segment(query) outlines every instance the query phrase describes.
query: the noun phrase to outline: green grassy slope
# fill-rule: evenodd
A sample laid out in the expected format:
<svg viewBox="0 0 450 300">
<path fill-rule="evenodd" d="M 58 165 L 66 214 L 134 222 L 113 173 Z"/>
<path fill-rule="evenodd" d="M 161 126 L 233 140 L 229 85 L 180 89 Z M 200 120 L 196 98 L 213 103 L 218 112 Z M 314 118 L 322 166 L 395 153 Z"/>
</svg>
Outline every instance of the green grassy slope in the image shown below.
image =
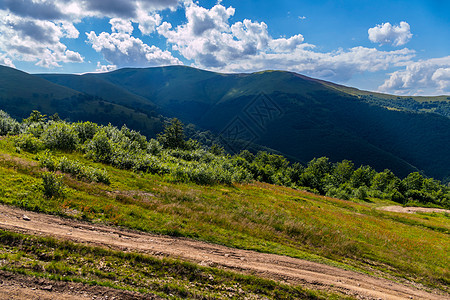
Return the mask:
<svg viewBox="0 0 450 300">
<path fill-rule="evenodd" d="M 46 80 L 37 76 L 31 75 L 8 67 L 0 66 L 0 109 L 6 111 L 16 119 L 27 118 L 32 110 L 38 110 L 47 115 L 58 113 L 61 118 L 73 121 L 90 121 L 103 124 L 111 123 L 118 126 L 127 125 L 141 131 L 146 134 L 153 136 L 162 129 L 161 121 L 156 115 L 153 105 L 147 101 L 135 96 L 133 102 L 126 106 L 121 104 L 117 99 L 126 99 L 131 94 L 111 85 L 106 87 L 93 81 L 92 85 L 97 85 L 108 91 L 105 97 L 110 97 L 114 96 L 113 101 L 105 98 L 72 89 Z"/>
<path fill-rule="evenodd" d="M 145 98 L 138 96 L 119 86 L 96 76 L 96 74 L 74 75 L 68 75 L 42 74 L 38 77 L 48 80 L 57 84 L 60 84 L 81 92 L 87 94 L 99 97 L 103 99 L 107 99 L 111 102 L 131 108 L 137 109 L 137 108 L 151 113 L 156 109 L 155 105 Z"/>
<path fill-rule="evenodd" d="M 63 99 L 78 95 L 81 93 L 66 87 L 61 86 L 37 77 L 15 69 L 0 65 L 0 98 L 31 99 L 38 101 L 45 99 Z"/>
<path fill-rule="evenodd" d="M 262 183 L 206 186 L 174 182 L 172 177 L 130 172 L 91 162 L 78 153 L 56 153 L 79 161 L 83 164 L 107 169 L 112 184 L 106 185 L 82 181 L 64 174 L 64 184 L 68 187 L 66 199 L 44 198 L 40 189 L 42 169 L 33 161 L 34 155 L 26 153 L 17 154 L 10 138 L 0 139 L 0 202 L 21 207 L 26 209 L 122 226 L 143 231 L 189 237 L 234 247 L 298 257 L 340 266 L 362 270 L 369 273 L 396 276 L 429 285 L 447 289 L 450 282 L 448 265 L 450 245 L 448 214 L 442 213 L 418 214 L 405 214 L 380 211 L 377 207 L 395 204 L 388 201 L 373 199 L 367 202 L 344 201 L 292 189 Z"/>
</svg>

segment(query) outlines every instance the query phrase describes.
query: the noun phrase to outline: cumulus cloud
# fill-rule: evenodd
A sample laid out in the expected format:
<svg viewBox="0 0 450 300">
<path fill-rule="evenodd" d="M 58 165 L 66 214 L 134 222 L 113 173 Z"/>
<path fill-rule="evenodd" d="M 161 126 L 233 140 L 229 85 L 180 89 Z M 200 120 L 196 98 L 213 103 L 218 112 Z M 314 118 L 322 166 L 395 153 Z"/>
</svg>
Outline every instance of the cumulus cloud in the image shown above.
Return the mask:
<svg viewBox="0 0 450 300">
<path fill-rule="evenodd" d="M 21 0 L 0 0 L 0 7 L 18 16 L 25 17 L 31 17 L 35 19 L 44 20 L 52 20 L 61 19 L 64 17 L 64 13 L 62 11 L 59 7 L 55 5 L 55 1 L 43 1 Z"/>
<path fill-rule="evenodd" d="M 373 72 L 387 69 L 393 66 L 400 66 L 405 64 L 415 55 L 413 50 L 406 49 L 391 51 L 382 51 L 372 48 L 358 47 L 326 53 L 316 52 L 315 46 L 304 42 L 304 37 L 300 34 L 285 38 L 274 38 L 269 34 L 267 24 L 263 22 L 255 22 L 247 19 L 230 25 L 229 21 L 236 11 L 232 7 L 227 8 L 219 3 L 210 9 L 206 9 L 191 1 L 186 1 L 185 6 L 187 22 L 174 28 L 170 23 L 164 22 L 158 28 L 158 33 L 165 37 L 172 48 L 186 58 L 193 61 L 195 66 L 214 70 L 244 72 L 268 69 L 281 69 L 304 73 L 311 76 L 342 81 L 350 79 L 355 73 L 368 71 Z"/>
<path fill-rule="evenodd" d="M 274 39 L 269 35 L 267 24 L 263 22 L 254 22 L 248 19 L 229 25 L 229 19 L 235 14 L 235 9 L 231 7 L 226 8 L 219 3 L 210 9 L 203 8 L 191 1 L 186 1 L 185 4 L 186 23 L 175 28 L 169 23 L 165 22 L 158 27 L 158 33 L 166 38 L 169 44 L 172 44 L 172 49 L 181 53 L 185 58 L 195 61 L 197 66 L 207 68 L 225 68 L 233 61 L 249 59 L 265 51 L 280 53 L 296 49 L 303 41 L 303 36 L 299 35 L 289 38 Z"/>
<path fill-rule="evenodd" d="M 4 54 L 0 54 L 0 65 L 1 65 L 9 67 L 15 68 L 15 66 L 12 61 L 8 56 Z"/>
<path fill-rule="evenodd" d="M 83 57 L 79 53 L 69 50 L 61 41 L 62 38 L 76 38 L 79 33 L 73 25 L 64 21 L 60 22 L 50 22 L 52 21 L 25 18 L 5 13 L 0 11 L 0 18 L 3 22 L 0 22 L 0 51 L 7 53 L 10 60 L 15 60 L 35 62 L 38 65 L 44 67 L 59 67 L 61 62 L 83 62 Z"/>
<path fill-rule="evenodd" d="M 439 93 L 450 93 L 450 56 L 440 58 L 436 58 L 408 63 L 404 69 L 393 72 L 387 80 L 379 87 L 379 91 L 400 94 L 423 93 L 424 90 L 433 89 Z"/>
<path fill-rule="evenodd" d="M 149 14 L 144 10 L 139 10 L 136 17 L 135 22 L 139 24 L 138 27 L 140 31 L 143 35 L 149 35 L 155 31 L 157 26 L 161 25 L 162 18 L 160 15 L 155 13 Z"/>
<path fill-rule="evenodd" d="M 168 51 L 164 51 L 157 47 L 145 44 L 141 39 L 131 36 L 132 29 L 127 24 L 117 20 L 111 20 L 112 29 L 112 33 L 103 32 L 98 35 L 94 32 L 86 33 L 87 40 L 92 46 L 95 51 L 102 53 L 105 59 L 112 64 L 118 67 L 135 67 L 154 66 L 180 64 L 182 63 Z"/>
<path fill-rule="evenodd" d="M 46 20 L 57 20 L 78 21 L 85 17 L 93 17 L 98 16 L 99 12 L 102 16 L 113 18 L 113 17 L 126 18 L 135 18 L 140 10 L 144 10 L 148 12 L 152 12 L 167 9 L 175 9 L 178 4 L 178 0 L 128 0 L 126 1 L 120 0 L 40 0 L 0 0 L 0 8 L 20 17 L 28 17 L 33 19 Z"/>
<path fill-rule="evenodd" d="M 389 22 L 378 25 L 368 30 L 369 40 L 375 43 L 379 43 L 380 45 L 391 44 L 394 46 L 401 46 L 407 43 L 413 36 L 410 31 L 410 25 L 406 22 L 402 21 L 399 26 L 392 26 Z"/>
<path fill-rule="evenodd" d="M 132 33 L 134 29 L 131 21 L 124 20 L 117 18 L 112 18 L 109 23 L 111 24 L 111 31 L 113 32 L 117 32 L 130 34 Z"/>
<path fill-rule="evenodd" d="M 87 17 L 96 17 L 101 16 L 112 19 L 112 32 L 130 34 L 134 31 L 132 22 L 137 24 L 140 31 L 145 35 L 151 34 L 160 23 L 162 18 L 155 12 L 164 9 L 174 10 L 178 5 L 178 0 L 97 0 L 93 1 L 87 0 L 0 0 L 0 55 L 8 53 L 8 59 L 12 61 L 29 61 L 43 67 L 59 67 L 60 63 L 73 62 L 83 62 L 83 57 L 79 53 L 68 49 L 61 39 L 65 38 L 74 39 L 79 38 L 79 32 L 75 25 Z M 157 49 L 151 49 L 155 53 L 159 53 Z M 168 53 L 161 53 L 162 58 Z"/>
<path fill-rule="evenodd" d="M 116 65 L 102 65 L 101 62 L 97 62 L 97 68 L 95 72 L 101 73 L 114 71 L 115 69 L 116 71 L 117 67 Z"/>
</svg>

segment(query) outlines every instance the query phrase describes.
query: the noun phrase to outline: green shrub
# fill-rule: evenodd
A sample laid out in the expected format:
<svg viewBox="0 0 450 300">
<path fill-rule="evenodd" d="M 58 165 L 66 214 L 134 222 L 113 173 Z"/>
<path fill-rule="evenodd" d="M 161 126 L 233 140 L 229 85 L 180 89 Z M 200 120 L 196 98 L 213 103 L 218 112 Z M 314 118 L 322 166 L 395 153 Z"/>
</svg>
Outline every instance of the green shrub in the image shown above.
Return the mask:
<svg viewBox="0 0 450 300">
<path fill-rule="evenodd" d="M 35 153 L 43 149 L 44 149 L 44 144 L 37 138 L 34 135 L 30 134 L 21 134 L 19 135 L 14 137 L 14 143 L 16 147 L 22 150 L 24 150 L 31 153 Z"/>
<path fill-rule="evenodd" d="M 96 133 L 92 139 L 88 144 L 86 149 L 87 151 L 87 157 L 94 159 L 94 161 L 102 162 L 106 163 L 110 163 L 112 159 L 113 147 L 111 142 L 107 135 L 106 131 L 102 129 Z"/>
<path fill-rule="evenodd" d="M 73 124 L 75 130 L 81 143 L 83 143 L 87 141 L 92 139 L 99 129 L 99 127 L 96 123 L 92 123 L 88 121 L 89 122 L 80 122 Z"/>
<path fill-rule="evenodd" d="M 101 183 L 110 184 L 110 179 L 108 174 L 106 170 L 102 170 L 88 166 L 86 166 L 79 162 L 74 160 L 71 160 L 66 157 L 59 158 L 52 157 L 51 153 L 48 150 L 43 153 L 39 154 L 37 157 L 40 163 L 40 166 L 46 168 L 50 171 L 59 171 L 73 175 L 79 179 L 83 179 L 92 182 L 97 182 Z"/>
<path fill-rule="evenodd" d="M 66 190 L 62 180 L 64 176 L 60 175 L 57 175 L 54 173 L 47 172 L 42 174 L 43 183 L 42 184 L 43 192 L 45 197 L 49 199 L 52 198 L 65 198 L 66 194 Z"/>
<path fill-rule="evenodd" d="M 38 160 L 41 167 L 46 168 L 50 171 L 56 171 L 58 168 L 58 163 L 55 159 L 51 154 L 49 150 L 47 150 L 37 155 L 36 159 Z"/>
<path fill-rule="evenodd" d="M 85 177 L 83 176 L 79 176 L 83 173 L 83 168 L 84 168 L 79 162 L 71 160 L 65 157 L 62 157 L 59 161 L 58 165 L 58 169 L 62 172 L 71 174 L 77 177 Z"/>
<path fill-rule="evenodd" d="M 106 170 L 103 169 L 103 170 L 92 168 L 90 168 L 90 170 L 92 174 L 92 181 L 93 181 L 106 184 L 109 185 L 110 183 L 110 179 L 109 175 Z"/>
<path fill-rule="evenodd" d="M 5 112 L 1 110 L 0 111 L 0 136 L 3 136 L 9 134 L 15 135 L 20 133 L 22 129 L 21 125 L 16 120 L 12 118 Z"/>
<path fill-rule="evenodd" d="M 79 142 L 78 134 L 73 126 L 69 124 L 62 122 L 56 122 L 47 127 L 42 134 L 41 138 L 47 148 L 52 149 L 56 149 L 68 151 L 72 151 L 76 150 L 77 145 Z"/>
<path fill-rule="evenodd" d="M 147 153 L 149 154 L 156 155 L 160 154 L 163 149 L 162 145 L 155 139 L 151 139 L 148 143 L 147 148 Z"/>
</svg>

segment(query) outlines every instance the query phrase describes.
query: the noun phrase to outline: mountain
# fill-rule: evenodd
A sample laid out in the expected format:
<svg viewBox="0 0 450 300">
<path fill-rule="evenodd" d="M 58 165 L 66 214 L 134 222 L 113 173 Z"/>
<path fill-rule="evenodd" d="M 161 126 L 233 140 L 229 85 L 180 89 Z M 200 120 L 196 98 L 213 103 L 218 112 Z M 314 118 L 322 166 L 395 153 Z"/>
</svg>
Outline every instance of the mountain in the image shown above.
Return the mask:
<svg viewBox="0 0 450 300">
<path fill-rule="evenodd" d="M 149 135 L 159 132 L 162 128 L 161 121 L 156 115 L 154 106 L 146 100 L 127 92 L 107 83 L 97 83 L 90 81 L 92 85 L 96 85 L 108 91 L 113 97 L 100 97 L 81 91 L 84 89 L 73 89 L 9 67 L 0 66 L 0 109 L 6 111 L 14 117 L 19 119 L 28 117 L 32 110 L 38 110 L 49 115 L 58 113 L 61 118 L 73 121 L 90 121 L 105 124 L 111 123 L 121 127 L 127 119 L 127 125 Z M 120 97 L 132 99 L 137 99 L 128 106 L 121 105 Z M 107 99 L 112 98 L 114 102 Z"/>
<path fill-rule="evenodd" d="M 107 73 L 76 75 L 52 74 L 31 75 L 21 72 L 23 76 L 13 84 L 6 84 L 2 74 L 2 94 L 10 105 L 3 101 L 0 108 L 9 112 L 16 110 L 16 104 L 21 101 L 14 94 L 29 83 L 40 82 L 40 86 L 46 85 L 48 99 L 39 96 L 36 101 L 32 94 L 26 98 L 29 104 L 22 107 L 22 117 L 32 109 L 41 109 L 45 114 L 57 111 L 63 116 L 72 120 L 84 119 L 104 123 L 111 118 L 116 126 L 126 123 L 129 127 L 140 130 L 148 136 L 153 137 L 161 130 L 162 122 L 157 116 L 176 117 L 201 129 L 213 132 L 232 153 L 259 145 L 278 151 L 293 160 L 305 163 L 315 157 L 328 156 L 332 161 L 351 160 L 357 165 L 364 164 L 370 165 L 379 171 L 388 168 L 401 177 L 413 171 L 421 171 L 427 175 L 440 179 L 450 177 L 450 118 L 446 116 L 450 106 L 448 96 L 422 98 L 414 97 L 400 97 L 363 91 L 311 78 L 290 72 L 268 71 L 249 74 L 222 74 L 181 66 L 139 69 L 123 69 Z M 45 106 L 44 103 L 68 100 L 58 100 L 56 91 L 70 91 L 73 98 L 68 106 Z M 3 71 L 20 72 L 2 66 Z M 86 98 L 85 102 L 76 100 L 76 96 Z"/>
<path fill-rule="evenodd" d="M 305 162 L 320 156 L 327 156 L 334 161 L 349 159 L 358 164 L 368 164 L 379 170 L 387 168 L 402 176 L 414 171 L 422 171 L 426 174 L 441 179 L 450 176 L 450 119 L 444 115 L 422 108 L 432 101 L 448 110 L 450 102 L 447 97 L 404 97 L 366 92 L 288 72 L 270 71 L 247 74 L 222 74 L 187 67 L 173 66 L 142 69 L 123 69 L 107 73 L 65 76 L 61 75 L 39 75 L 40 77 L 76 90 L 116 101 L 123 101 L 110 93 L 112 85 L 158 106 L 158 112 L 165 116 L 176 117 L 219 135 L 231 147 L 227 150 L 237 151 L 248 146 L 250 142 L 274 149 L 301 162 Z M 89 82 L 95 82 L 95 90 L 89 87 Z"/>
</svg>

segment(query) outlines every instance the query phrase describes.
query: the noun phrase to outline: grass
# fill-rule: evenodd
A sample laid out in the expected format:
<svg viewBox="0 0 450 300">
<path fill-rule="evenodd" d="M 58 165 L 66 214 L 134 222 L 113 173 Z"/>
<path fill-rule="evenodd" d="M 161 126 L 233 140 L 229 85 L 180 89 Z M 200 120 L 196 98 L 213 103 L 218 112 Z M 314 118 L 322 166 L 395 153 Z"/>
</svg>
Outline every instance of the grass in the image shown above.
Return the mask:
<svg viewBox="0 0 450 300">
<path fill-rule="evenodd" d="M 102 248 L 86 246 L 65 241 L 60 241 L 50 238 L 34 237 L 0 230 L 0 269 L 6 271 L 67 282 L 78 282 L 140 292 L 145 294 L 149 293 L 158 295 L 167 299 L 235 299 L 239 298 L 252 299 L 268 298 L 273 299 L 337 299 L 341 297 L 330 293 L 309 291 L 297 286 L 291 286 L 264 279 L 209 267 L 204 267 L 191 263 L 170 259 L 159 259 L 146 255 L 109 250 Z"/>
<path fill-rule="evenodd" d="M 90 162 L 77 153 L 55 153 L 96 168 L 105 168 L 110 177 L 111 185 L 84 182 L 66 175 L 64 181 L 69 190 L 65 199 L 45 199 L 39 189 L 41 169 L 32 160 L 34 155 L 26 153 L 15 153 L 12 143 L 6 138 L 0 141 L 0 178 L 0 202 L 21 207 L 26 209 L 126 227 L 142 231 L 188 237 L 233 247 L 291 256 L 359 270 L 382 276 L 402 278 L 447 290 L 450 283 L 449 260 L 450 246 L 448 214 L 439 213 L 429 214 L 405 214 L 380 211 L 376 207 L 395 204 L 385 200 L 373 199 L 369 202 L 345 201 L 263 183 L 204 186 L 192 184 L 173 183 L 172 178 L 149 174 L 138 174 Z"/>
</svg>

